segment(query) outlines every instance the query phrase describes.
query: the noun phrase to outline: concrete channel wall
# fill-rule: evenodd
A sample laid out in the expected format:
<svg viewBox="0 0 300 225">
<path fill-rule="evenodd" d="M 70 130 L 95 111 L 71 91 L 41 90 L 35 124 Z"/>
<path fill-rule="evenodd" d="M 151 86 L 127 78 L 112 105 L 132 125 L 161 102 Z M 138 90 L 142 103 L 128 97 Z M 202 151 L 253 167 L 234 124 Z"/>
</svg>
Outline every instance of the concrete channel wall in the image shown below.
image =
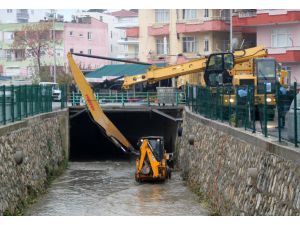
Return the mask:
<svg viewBox="0 0 300 225">
<path fill-rule="evenodd" d="M 210 120 L 195 114 L 185 108 L 183 115 L 182 136 L 177 138 L 175 155 L 178 165 L 183 170 L 183 175 L 190 187 L 212 206 L 212 209 L 219 214 L 226 215 L 300 215 L 300 150 L 287 145 L 279 144 L 275 140 L 265 139 L 260 134 L 253 134 L 244 130 L 231 127 L 225 124 Z M 194 144 L 191 143 L 194 138 Z"/>
<path fill-rule="evenodd" d="M 49 183 L 49 181 L 58 171 L 63 169 L 67 161 L 69 153 L 69 118 L 68 109 L 60 111 L 42 114 L 25 119 L 25 120 L 0 127 L 0 215 L 17 215 L 27 203 L 35 197 L 44 192 Z"/>
</svg>

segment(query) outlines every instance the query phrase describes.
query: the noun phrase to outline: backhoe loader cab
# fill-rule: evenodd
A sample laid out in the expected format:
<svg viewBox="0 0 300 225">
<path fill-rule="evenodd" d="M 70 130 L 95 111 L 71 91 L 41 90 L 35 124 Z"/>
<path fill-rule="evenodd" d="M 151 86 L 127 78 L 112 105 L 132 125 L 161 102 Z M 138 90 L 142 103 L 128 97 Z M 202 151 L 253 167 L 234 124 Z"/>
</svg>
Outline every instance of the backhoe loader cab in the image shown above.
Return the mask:
<svg viewBox="0 0 300 225">
<path fill-rule="evenodd" d="M 136 160 L 136 170 L 135 179 L 139 182 L 148 180 L 149 181 L 163 181 L 166 179 L 171 177 L 171 172 L 167 164 L 167 163 L 170 158 L 170 154 L 168 154 L 164 148 L 164 141 L 163 137 L 159 136 L 150 136 L 141 138 L 138 144 L 139 145 L 140 153 L 139 157 Z"/>
</svg>

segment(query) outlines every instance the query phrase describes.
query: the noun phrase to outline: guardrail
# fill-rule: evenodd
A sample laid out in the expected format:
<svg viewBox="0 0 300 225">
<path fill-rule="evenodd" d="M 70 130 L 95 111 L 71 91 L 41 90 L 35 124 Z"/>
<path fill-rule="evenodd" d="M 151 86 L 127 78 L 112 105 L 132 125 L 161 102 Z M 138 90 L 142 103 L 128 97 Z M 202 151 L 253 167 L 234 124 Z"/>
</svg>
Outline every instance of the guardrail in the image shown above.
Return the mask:
<svg viewBox="0 0 300 225">
<path fill-rule="evenodd" d="M 166 99 L 172 99 L 165 102 L 161 100 L 160 96 L 157 95 L 157 92 L 117 92 L 113 93 L 95 93 L 96 99 L 101 105 L 106 104 L 121 104 L 122 106 L 131 105 L 144 105 L 148 106 L 153 105 L 176 105 L 176 106 L 180 105 L 185 104 L 185 93 L 183 92 L 165 93 L 163 97 Z M 81 94 L 77 92 L 70 92 L 69 95 L 69 100 L 72 106 L 81 105 L 85 105 L 85 101 Z"/>
<path fill-rule="evenodd" d="M 300 118 L 300 93 L 297 97 L 298 91 L 296 82 L 292 87 L 285 88 L 278 84 L 273 84 L 272 88 L 267 83 L 258 88 L 253 86 L 221 87 L 211 88 L 190 85 L 186 86 L 186 104 L 192 111 L 205 117 L 223 122 L 235 127 L 241 127 L 254 133 L 261 132 L 265 137 L 272 136 L 277 137 L 279 142 L 286 140 L 294 143 L 295 147 L 298 147 L 299 140 Z"/>
<path fill-rule="evenodd" d="M 8 86 L 2 85 L 4 86 L 0 86 L 0 124 L 4 125 L 12 122 L 19 121 L 25 118 L 42 113 L 50 112 L 53 111 L 53 104 L 54 100 L 51 86 L 29 85 L 23 85 L 13 86 L 15 85 Z M 67 87 L 64 85 L 60 87 L 61 91 L 61 97 L 57 103 L 57 108 L 63 108 L 67 107 Z"/>
</svg>

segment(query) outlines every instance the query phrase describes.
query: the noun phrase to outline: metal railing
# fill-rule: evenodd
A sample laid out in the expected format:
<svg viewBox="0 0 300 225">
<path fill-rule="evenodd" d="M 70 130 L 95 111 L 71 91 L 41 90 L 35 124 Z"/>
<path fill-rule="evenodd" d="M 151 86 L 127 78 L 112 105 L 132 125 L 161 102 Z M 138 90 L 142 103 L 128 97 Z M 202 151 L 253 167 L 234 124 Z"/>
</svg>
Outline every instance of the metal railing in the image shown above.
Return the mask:
<svg viewBox="0 0 300 225">
<path fill-rule="evenodd" d="M 165 93 L 163 97 L 166 99 L 173 99 L 164 103 L 161 99 L 157 94 L 157 92 L 123 92 L 105 93 L 95 93 L 96 98 L 98 102 L 102 105 L 107 104 L 115 104 L 124 106 L 133 105 L 143 105 L 147 106 L 156 105 L 172 105 L 176 106 L 180 105 L 185 104 L 185 93 L 180 91 L 172 93 Z M 80 105 L 84 105 L 86 104 L 83 97 L 82 97 L 81 93 L 77 92 L 71 92 L 69 96 L 69 100 L 72 106 Z M 165 96 L 169 94 L 171 96 Z"/>
<path fill-rule="evenodd" d="M 67 107 L 67 87 L 64 85 L 60 87 L 61 91 L 61 97 L 57 101 L 57 107 L 55 107 L 54 102 L 52 87 L 51 86 L 29 85 L 23 85 L 13 86 L 15 85 L 8 86 L 2 85 L 4 86 L 0 86 L 0 124 L 3 125 L 16 121 L 20 121 L 25 118 L 42 113 L 51 112 L 55 109 L 62 109 Z"/>
<path fill-rule="evenodd" d="M 289 88 L 285 88 L 276 83 L 272 89 L 266 84 L 259 87 L 249 86 L 228 86 L 212 88 L 188 85 L 186 88 L 186 105 L 194 112 L 207 118 L 223 122 L 235 127 L 239 127 L 254 132 L 252 133 L 260 132 L 266 137 L 272 136 L 278 138 L 278 142 L 286 141 L 293 142 L 296 148 L 298 146 L 299 140 L 298 136 L 300 127 L 300 98 L 297 94 L 297 84 Z"/>
</svg>

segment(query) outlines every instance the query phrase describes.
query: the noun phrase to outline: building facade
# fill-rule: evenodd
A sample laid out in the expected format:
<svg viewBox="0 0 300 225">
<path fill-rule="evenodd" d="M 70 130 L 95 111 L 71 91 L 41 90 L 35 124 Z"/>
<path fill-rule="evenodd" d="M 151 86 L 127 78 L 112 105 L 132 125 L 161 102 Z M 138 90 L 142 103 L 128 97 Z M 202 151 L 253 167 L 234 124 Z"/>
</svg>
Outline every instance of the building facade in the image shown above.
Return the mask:
<svg viewBox="0 0 300 225">
<path fill-rule="evenodd" d="M 117 23 L 113 25 L 117 29 L 123 32 L 123 35 L 119 38 L 118 43 L 118 45 L 122 47 L 120 52 L 117 57 L 122 59 L 137 60 L 138 60 L 139 46 L 139 38 L 138 17 L 138 13 L 134 11 L 124 10 L 119 10 L 121 11 L 116 11 L 109 14 L 117 18 Z"/>
<path fill-rule="evenodd" d="M 15 49 L 13 45 L 15 33 L 21 31 L 25 25 L 36 25 L 37 23 L 8 23 L 4 24 L 0 24 L 0 65 L 1 69 L 0 74 L 5 76 L 9 76 L 17 78 L 30 78 L 35 72 L 35 68 L 36 66 L 34 58 L 30 57 L 28 49 Z M 54 23 L 55 37 L 55 51 L 56 55 L 55 59 L 57 67 L 64 68 L 64 45 L 63 36 L 64 24 L 60 22 Z M 49 40 L 49 48 L 41 50 L 43 51 L 41 58 L 41 65 L 50 67 L 51 73 L 54 63 L 54 56 L 53 52 L 54 46 L 52 40 Z"/>
<path fill-rule="evenodd" d="M 268 49 L 269 57 L 275 58 L 278 62 L 282 64 L 283 68 L 289 72 L 289 76 L 287 82 L 290 84 L 295 81 L 300 83 L 300 10 L 278 10 L 280 9 L 273 10 L 266 9 L 262 10 L 243 10 L 236 12 L 233 18 L 233 28 L 241 30 L 241 33 L 245 33 L 246 29 L 254 31 L 256 35 L 256 41 L 257 45 L 263 45 Z M 244 40 L 251 40 L 251 38 L 249 37 Z"/>
<path fill-rule="evenodd" d="M 64 54 L 66 65 L 67 63 L 66 56 L 68 52 L 73 52 L 94 55 L 109 56 L 108 33 L 108 25 L 105 23 L 94 18 L 88 16 L 86 17 L 78 17 L 76 20 L 69 23 L 64 23 Z M 104 65 L 110 64 L 110 61 L 105 60 L 74 56 L 75 60 L 79 66 L 83 70 L 93 70 L 100 67 Z"/>
<path fill-rule="evenodd" d="M 47 20 L 52 19 L 53 15 L 53 13 L 56 13 L 56 19 L 62 22 L 64 21 L 64 17 L 56 12 L 59 10 L 43 9 L 0 9 L 0 23 L 25 23 L 38 22 L 42 20 Z"/>
<path fill-rule="evenodd" d="M 141 61 L 157 62 L 158 61 L 166 61 L 170 63 L 176 63 L 178 54 L 181 54 L 188 59 L 196 58 L 202 55 L 203 56 L 211 53 L 228 49 L 229 45 L 229 10 L 195 9 L 156 9 L 154 10 L 139 10 L 139 34 L 140 46 L 139 57 Z"/>
<path fill-rule="evenodd" d="M 124 53 L 124 47 L 123 45 L 119 45 L 118 42 L 120 39 L 124 38 L 126 34 L 124 30 L 119 29 L 115 27 L 118 22 L 118 18 L 114 16 L 107 13 L 94 12 L 90 12 L 86 11 L 88 12 L 81 12 L 74 15 L 77 17 L 82 17 L 89 16 L 105 23 L 108 25 L 108 36 L 109 56 L 115 58 L 117 58 L 123 51 Z M 111 61 L 111 65 L 117 62 Z"/>
<path fill-rule="evenodd" d="M 105 23 L 90 17 L 86 17 L 70 22 L 54 22 L 54 33 L 51 28 L 52 35 L 47 49 L 43 49 L 43 53 L 41 59 L 41 65 L 45 67 L 49 68 L 49 72 L 53 77 L 54 65 L 56 65 L 57 71 L 61 70 L 68 71 L 68 64 L 66 55 L 70 51 L 87 54 L 91 54 L 107 56 L 109 55 L 108 37 L 107 24 Z M 27 78 L 29 79 L 34 75 L 35 61 L 28 53 L 27 49 L 14 49 L 13 45 L 15 33 L 22 30 L 25 25 L 33 25 L 38 23 L 7 23 L 3 24 L 0 24 L 0 75 L 9 76 L 17 78 Z M 109 61 L 80 57 L 74 57 L 81 69 L 86 70 L 91 70 L 110 63 Z M 55 49 L 55 56 L 54 53 L 54 47 Z"/>
</svg>

